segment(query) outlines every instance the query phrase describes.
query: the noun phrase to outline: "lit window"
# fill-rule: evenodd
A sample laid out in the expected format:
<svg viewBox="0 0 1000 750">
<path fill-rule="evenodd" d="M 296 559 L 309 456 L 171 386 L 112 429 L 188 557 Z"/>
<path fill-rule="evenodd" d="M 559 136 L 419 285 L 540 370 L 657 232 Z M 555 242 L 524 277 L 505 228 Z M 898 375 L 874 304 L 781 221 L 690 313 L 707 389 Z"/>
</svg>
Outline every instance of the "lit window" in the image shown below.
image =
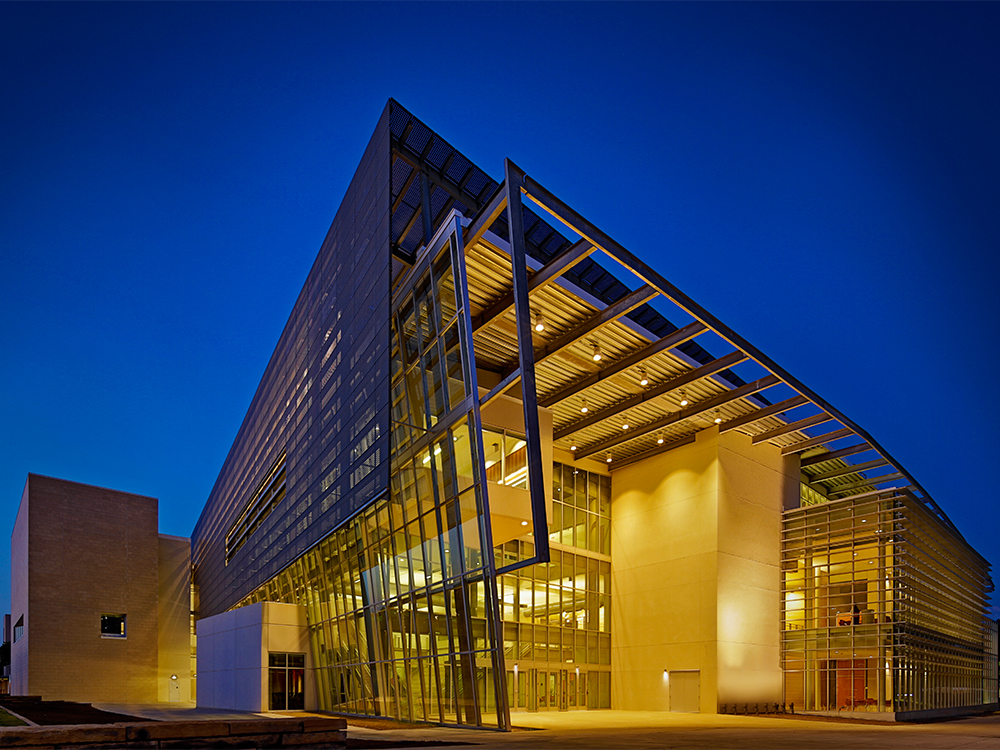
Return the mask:
<svg viewBox="0 0 1000 750">
<path fill-rule="evenodd" d="M 101 614 L 101 638 L 126 638 L 126 614 Z"/>
</svg>

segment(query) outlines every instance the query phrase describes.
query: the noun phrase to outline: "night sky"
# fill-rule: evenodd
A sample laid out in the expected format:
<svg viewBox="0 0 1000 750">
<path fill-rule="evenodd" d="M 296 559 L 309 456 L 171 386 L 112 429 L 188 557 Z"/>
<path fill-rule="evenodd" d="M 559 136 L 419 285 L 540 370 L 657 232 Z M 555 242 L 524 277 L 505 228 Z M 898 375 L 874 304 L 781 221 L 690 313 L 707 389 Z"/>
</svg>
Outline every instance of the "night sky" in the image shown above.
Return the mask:
<svg viewBox="0 0 1000 750">
<path fill-rule="evenodd" d="M 1000 3 L 546 4 L 0 3 L 0 527 L 10 532 L 29 471 L 158 497 L 161 532 L 189 537 L 303 282 L 387 99 L 392 96 L 497 179 L 507 156 L 872 434 L 932 495 L 981 554 L 1000 565 L 1000 513 L 991 474 L 997 463 L 1000 207 Z M 0 608 L 9 612 L 9 546 L 0 548 Z"/>
</svg>

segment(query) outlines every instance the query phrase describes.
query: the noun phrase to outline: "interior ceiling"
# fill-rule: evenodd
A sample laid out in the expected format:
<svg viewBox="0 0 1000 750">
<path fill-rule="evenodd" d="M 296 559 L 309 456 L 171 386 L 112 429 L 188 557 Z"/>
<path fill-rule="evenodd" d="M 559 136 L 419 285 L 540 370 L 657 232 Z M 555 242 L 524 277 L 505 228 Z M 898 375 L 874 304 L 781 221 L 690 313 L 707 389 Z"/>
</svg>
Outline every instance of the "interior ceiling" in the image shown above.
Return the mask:
<svg viewBox="0 0 1000 750">
<path fill-rule="evenodd" d="M 555 445 L 583 457 L 609 462 L 612 470 L 692 441 L 697 431 L 716 427 L 723 432 L 735 430 L 801 457 L 802 482 L 829 499 L 837 499 L 889 487 L 907 487 L 957 534 L 949 519 L 904 469 L 866 433 L 743 340 L 694 303 L 684 306 L 633 276 L 631 286 L 600 265 L 596 245 L 581 239 L 575 243 L 548 223 L 525 202 L 523 214 L 532 316 L 543 315 L 545 331 L 533 331 L 538 403 L 553 410 Z M 393 256 L 404 265 L 412 263 L 418 250 L 454 210 L 473 220 L 494 204 L 503 187 L 394 101 L 390 101 L 392 218 L 391 233 Z M 477 365 L 502 379 L 516 374 L 518 362 L 506 207 L 501 210 L 481 239 L 465 249 Z M 600 362 L 593 359 L 595 344 L 601 353 Z"/>
</svg>

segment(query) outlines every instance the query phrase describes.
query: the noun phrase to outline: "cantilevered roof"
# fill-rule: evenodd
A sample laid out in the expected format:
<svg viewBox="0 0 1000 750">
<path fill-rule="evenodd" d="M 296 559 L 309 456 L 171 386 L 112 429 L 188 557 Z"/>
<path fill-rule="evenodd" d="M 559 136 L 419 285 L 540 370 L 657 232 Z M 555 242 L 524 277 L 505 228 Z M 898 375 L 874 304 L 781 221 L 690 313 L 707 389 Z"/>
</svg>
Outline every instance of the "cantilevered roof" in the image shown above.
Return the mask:
<svg viewBox="0 0 1000 750">
<path fill-rule="evenodd" d="M 608 461 L 611 471 L 687 443 L 701 430 L 740 431 L 757 443 L 768 442 L 786 454 L 800 454 L 803 483 L 824 498 L 837 499 L 892 487 L 905 487 L 961 538 L 960 533 L 919 483 L 874 438 L 646 264 L 509 161 L 506 168 L 514 185 L 499 184 L 394 101 L 390 101 L 392 228 L 393 255 L 410 264 L 417 250 L 455 209 L 468 218 L 465 248 L 476 365 L 495 374 L 498 384 L 483 402 L 517 385 L 520 375 L 514 307 L 512 253 L 509 243 L 507 204 L 514 190 L 521 197 L 531 313 L 544 319 L 544 331 L 532 331 L 537 402 L 553 412 L 555 445 L 580 457 Z"/>
</svg>

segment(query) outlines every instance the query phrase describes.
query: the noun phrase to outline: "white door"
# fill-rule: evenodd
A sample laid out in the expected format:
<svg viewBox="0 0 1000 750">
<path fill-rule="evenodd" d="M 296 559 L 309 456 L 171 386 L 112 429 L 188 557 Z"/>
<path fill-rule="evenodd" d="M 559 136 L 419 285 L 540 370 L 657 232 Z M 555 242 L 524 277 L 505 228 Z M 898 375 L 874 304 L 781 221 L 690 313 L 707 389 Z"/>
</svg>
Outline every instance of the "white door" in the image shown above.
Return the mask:
<svg viewBox="0 0 1000 750">
<path fill-rule="evenodd" d="M 670 712 L 689 712 L 696 713 L 700 711 L 700 671 L 669 671 L 669 698 Z"/>
</svg>

